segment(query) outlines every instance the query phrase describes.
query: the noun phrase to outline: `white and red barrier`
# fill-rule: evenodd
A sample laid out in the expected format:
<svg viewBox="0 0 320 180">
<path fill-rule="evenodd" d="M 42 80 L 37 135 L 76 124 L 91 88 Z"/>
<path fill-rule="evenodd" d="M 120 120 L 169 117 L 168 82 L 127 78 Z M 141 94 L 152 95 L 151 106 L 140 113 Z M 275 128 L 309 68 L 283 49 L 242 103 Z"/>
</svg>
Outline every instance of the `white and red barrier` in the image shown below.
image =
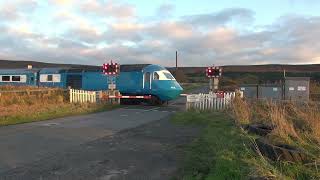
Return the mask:
<svg viewBox="0 0 320 180">
<path fill-rule="evenodd" d="M 88 91 L 71 89 L 69 90 L 70 102 L 73 103 L 97 103 L 97 102 L 109 100 L 113 102 L 117 102 L 120 103 L 120 99 L 151 99 L 152 97 L 151 95 L 135 96 L 130 95 L 130 96 L 125 95 L 121 95 L 119 92 L 115 92 L 114 95 L 108 95 L 107 93 L 100 91 Z"/>
<path fill-rule="evenodd" d="M 117 95 L 112 96 L 112 95 L 108 95 L 104 96 L 105 98 L 112 99 L 151 99 L 152 96 L 151 95 L 145 96 L 131 96 Z"/>
</svg>

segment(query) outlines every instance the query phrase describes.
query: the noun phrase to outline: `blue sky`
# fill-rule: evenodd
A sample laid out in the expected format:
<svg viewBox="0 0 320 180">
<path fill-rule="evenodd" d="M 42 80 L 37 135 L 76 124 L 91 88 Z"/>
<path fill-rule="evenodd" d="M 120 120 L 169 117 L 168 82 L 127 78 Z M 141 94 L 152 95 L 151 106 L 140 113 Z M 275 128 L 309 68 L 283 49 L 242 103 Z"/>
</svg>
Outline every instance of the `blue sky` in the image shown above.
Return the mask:
<svg viewBox="0 0 320 180">
<path fill-rule="evenodd" d="M 75 63 L 99 65 L 110 59 L 114 59 L 123 64 L 130 63 L 154 63 L 169 66 L 174 65 L 175 50 L 179 50 L 180 64 L 184 66 L 204 66 L 214 64 L 226 65 L 279 63 L 290 64 L 313 63 L 320 63 L 320 1 L 314 0 L 271 0 L 267 1 L 255 0 L 233 0 L 214 1 L 204 0 L 194 1 L 172 0 L 156 0 L 152 1 L 138 0 L 134 1 L 98 0 L 50 0 L 46 1 L 26 0 L 18 0 L 6 1 L 2 0 L 0 6 L 0 59 L 25 60 L 33 60 L 60 63 Z"/>
</svg>

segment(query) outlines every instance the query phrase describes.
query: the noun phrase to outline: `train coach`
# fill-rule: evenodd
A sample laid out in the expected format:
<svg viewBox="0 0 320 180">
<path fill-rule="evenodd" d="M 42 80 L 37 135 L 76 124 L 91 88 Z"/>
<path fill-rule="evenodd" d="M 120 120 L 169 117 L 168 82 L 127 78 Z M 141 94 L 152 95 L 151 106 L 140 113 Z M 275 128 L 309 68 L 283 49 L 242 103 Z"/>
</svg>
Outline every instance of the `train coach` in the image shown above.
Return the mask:
<svg viewBox="0 0 320 180">
<path fill-rule="evenodd" d="M 91 69 L 85 68 L 44 68 L 39 71 L 39 86 L 46 87 L 70 88 L 76 89 L 89 90 L 99 91 L 100 90 L 104 90 L 108 87 L 107 82 L 108 84 L 108 77 L 104 76 L 100 67 L 96 67 L 98 68 L 89 68 Z"/>
<path fill-rule="evenodd" d="M 38 69 L 1 69 L 0 72 L 0 85 L 8 85 L 27 86 L 36 86 L 37 84 L 38 73 Z"/>
</svg>

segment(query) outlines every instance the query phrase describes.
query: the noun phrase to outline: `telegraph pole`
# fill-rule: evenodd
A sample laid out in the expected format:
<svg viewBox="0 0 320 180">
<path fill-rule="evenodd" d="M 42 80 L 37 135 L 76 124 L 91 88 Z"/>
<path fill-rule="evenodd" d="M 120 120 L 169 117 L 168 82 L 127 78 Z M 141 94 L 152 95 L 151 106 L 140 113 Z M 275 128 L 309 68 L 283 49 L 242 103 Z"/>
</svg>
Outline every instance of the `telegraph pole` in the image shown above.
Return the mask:
<svg viewBox="0 0 320 180">
<path fill-rule="evenodd" d="M 176 51 L 176 71 L 178 68 L 178 51 Z"/>
</svg>

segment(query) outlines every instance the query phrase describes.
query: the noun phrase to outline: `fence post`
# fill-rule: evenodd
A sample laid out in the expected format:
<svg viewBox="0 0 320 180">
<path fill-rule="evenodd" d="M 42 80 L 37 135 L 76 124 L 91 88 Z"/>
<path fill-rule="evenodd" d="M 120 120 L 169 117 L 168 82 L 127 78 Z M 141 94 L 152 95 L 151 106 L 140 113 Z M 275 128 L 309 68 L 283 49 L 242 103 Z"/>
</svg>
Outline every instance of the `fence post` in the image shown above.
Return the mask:
<svg viewBox="0 0 320 180">
<path fill-rule="evenodd" d="M 70 103 L 74 102 L 72 100 L 72 89 L 69 89 L 69 99 Z"/>
</svg>

